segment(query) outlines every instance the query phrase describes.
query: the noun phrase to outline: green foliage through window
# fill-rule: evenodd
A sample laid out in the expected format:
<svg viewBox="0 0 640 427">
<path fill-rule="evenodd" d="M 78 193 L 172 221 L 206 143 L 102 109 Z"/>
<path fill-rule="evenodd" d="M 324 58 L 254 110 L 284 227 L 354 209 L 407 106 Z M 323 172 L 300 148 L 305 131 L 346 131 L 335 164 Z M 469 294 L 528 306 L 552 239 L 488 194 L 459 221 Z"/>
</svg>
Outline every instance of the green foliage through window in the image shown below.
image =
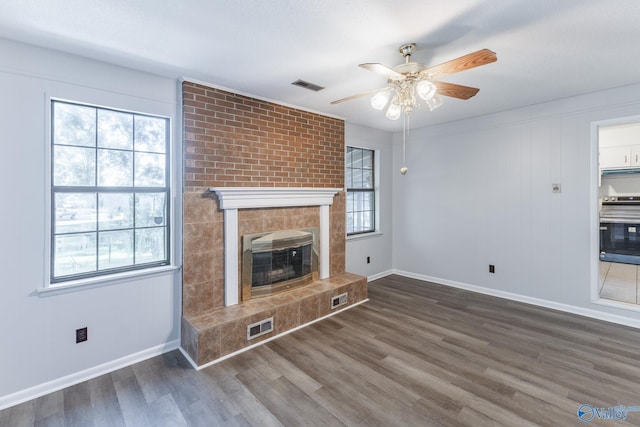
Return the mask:
<svg viewBox="0 0 640 427">
<path fill-rule="evenodd" d="M 129 270 L 169 264 L 169 156 L 169 119 L 146 115 L 60 101 L 52 101 L 52 185 L 51 190 L 52 220 L 51 283 Z"/>
</svg>

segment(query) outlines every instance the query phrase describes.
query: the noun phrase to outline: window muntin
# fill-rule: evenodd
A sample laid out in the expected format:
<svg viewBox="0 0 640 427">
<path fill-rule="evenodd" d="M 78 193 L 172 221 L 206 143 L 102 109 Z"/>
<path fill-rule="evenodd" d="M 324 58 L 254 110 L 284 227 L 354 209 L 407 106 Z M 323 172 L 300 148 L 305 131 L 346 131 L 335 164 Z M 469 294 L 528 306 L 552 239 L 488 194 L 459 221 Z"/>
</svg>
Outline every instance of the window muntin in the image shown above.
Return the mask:
<svg viewBox="0 0 640 427">
<path fill-rule="evenodd" d="M 168 154 L 170 125 L 168 118 L 140 114 L 54 100 L 52 104 L 52 175 L 51 198 L 52 215 L 51 262 L 51 283 L 169 264 L 169 158 Z"/>
<path fill-rule="evenodd" d="M 347 193 L 346 220 L 347 234 L 350 235 L 366 233 L 375 231 L 375 191 L 374 168 L 374 150 L 352 147 L 347 147 L 346 160 L 346 181 Z"/>
</svg>

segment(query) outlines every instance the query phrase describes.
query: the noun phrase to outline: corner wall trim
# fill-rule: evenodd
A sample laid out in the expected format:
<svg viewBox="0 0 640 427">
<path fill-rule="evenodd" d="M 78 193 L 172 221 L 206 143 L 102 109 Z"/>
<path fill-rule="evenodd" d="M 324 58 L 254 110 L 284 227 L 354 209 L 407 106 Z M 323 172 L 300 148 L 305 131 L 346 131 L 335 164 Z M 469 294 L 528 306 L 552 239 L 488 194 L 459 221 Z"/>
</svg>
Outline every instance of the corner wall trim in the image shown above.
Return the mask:
<svg viewBox="0 0 640 427">
<path fill-rule="evenodd" d="M 179 340 L 175 340 L 134 353 L 87 369 L 40 384 L 11 394 L 0 397 L 0 410 L 8 408 L 65 388 L 97 377 L 112 372 L 116 370 L 151 358 L 179 348 Z"/>
<path fill-rule="evenodd" d="M 392 270 L 388 270 L 381 272 L 367 277 L 368 281 L 369 282 L 386 277 L 387 276 L 394 274 L 394 271 Z"/>
</svg>

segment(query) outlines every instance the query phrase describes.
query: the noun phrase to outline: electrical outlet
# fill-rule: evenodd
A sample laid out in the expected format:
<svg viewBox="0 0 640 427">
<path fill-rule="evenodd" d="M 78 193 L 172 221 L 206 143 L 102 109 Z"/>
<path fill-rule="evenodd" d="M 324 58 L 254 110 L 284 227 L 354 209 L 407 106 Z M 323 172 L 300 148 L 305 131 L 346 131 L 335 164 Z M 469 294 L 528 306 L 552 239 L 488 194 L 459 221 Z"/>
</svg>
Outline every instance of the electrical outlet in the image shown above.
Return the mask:
<svg viewBox="0 0 640 427">
<path fill-rule="evenodd" d="M 88 340 L 88 329 L 89 328 L 85 327 L 76 330 L 76 343 L 79 343 L 84 342 Z"/>
<path fill-rule="evenodd" d="M 367 256 L 366 260 L 368 265 L 369 263 L 370 265 L 370 256 Z"/>
<path fill-rule="evenodd" d="M 491 273 L 495 273 L 495 266 L 490 264 L 489 267 L 489 272 Z"/>
</svg>

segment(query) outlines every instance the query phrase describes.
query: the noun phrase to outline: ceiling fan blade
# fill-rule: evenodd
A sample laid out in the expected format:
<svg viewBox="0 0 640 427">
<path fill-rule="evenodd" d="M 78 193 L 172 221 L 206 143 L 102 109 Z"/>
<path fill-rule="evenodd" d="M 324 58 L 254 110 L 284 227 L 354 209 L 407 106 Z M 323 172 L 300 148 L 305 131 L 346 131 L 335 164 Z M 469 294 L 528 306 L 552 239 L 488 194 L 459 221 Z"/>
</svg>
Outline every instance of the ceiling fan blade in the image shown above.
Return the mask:
<svg viewBox="0 0 640 427">
<path fill-rule="evenodd" d="M 479 90 L 478 88 L 470 87 L 461 85 L 438 81 L 433 81 L 433 82 L 437 88 L 437 93 L 441 95 L 452 97 L 465 100 L 470 98 L 477 94 Z"/>
<path fill-rule="evenodd" d="M 378 63 L 364 63 L 359 65 L 360 67 L 365 69 L 382 75 L 388 78 L 399 79 L 404 78 L 404 75 L 382 64 Z"/>
<path fill-rule="evenodd" d="M 331 104 L 337 104 L 355 99 L 368 95 L 382 91 L 388 89 L 388 87 L 385 87 L 360 93 L 344 98 L 336 100 L 331 102 Z"/>
<path fill-rule="evenodd" d="M 434 78 L 451 74 L 491 63 L 497 61 L 496 53 L 488 49 L 483 49 L 478 51 L 477 51 L 423 70 L 420 74 L 430 78 Z"/>
</svg>

